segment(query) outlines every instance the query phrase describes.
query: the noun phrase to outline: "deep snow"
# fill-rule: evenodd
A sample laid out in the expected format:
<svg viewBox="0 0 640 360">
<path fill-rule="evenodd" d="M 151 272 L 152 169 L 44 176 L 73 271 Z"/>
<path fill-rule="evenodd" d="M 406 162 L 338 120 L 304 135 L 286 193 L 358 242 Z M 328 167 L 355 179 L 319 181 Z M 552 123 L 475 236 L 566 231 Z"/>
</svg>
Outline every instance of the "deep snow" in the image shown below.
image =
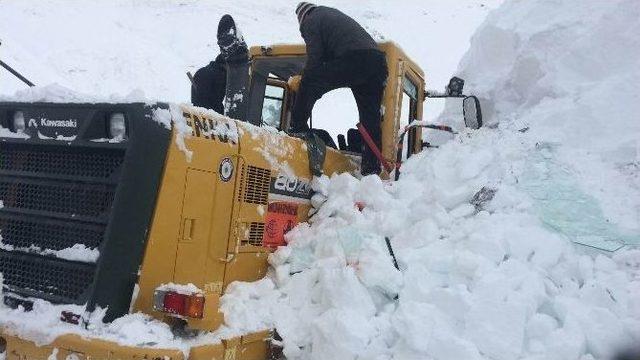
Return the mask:
<svg viewBox="0 0 640 360">
<path fill-rule="evenodd" d="M 401 180 L 390 185 L 371 177 L 358 181 L 345 174 L 315 183 L 328 198 L 310 225 L 300 225 L 287 235 L 288 245 L 271 256 L 272 276 L 254 284 L 235 284 L 224 298 L 225 319 L 231 327 L 250 329 L 275 327 L 282 336 L 285 354 L 292 359 L 370 359 L 607 359 L 623 347 L 640 343 L 640 251 L 633 247 L 640 241 L 640 122 L 636 121 L 639 108 L 640 45 L 636 35 L 640 29 L 640 5 L 635 1 L 621 0 L 605 2 L 549 1 L 530 2 L 510 1 L 492 13 L 476 33 L 459 69 L 471 92 L 482 97 L 487 127 L 475 132 L 467 131 L 438 149 L 422 152 L 405 164 Z M 497 190 L 490 203 L 471 205 L 473 196 L 484 187 Z M 395 271 L 384 244 L 384 236 L 390 237 L 402 271 Z M 575 245 L 573 241 L 612 250 L 622 248 L 613 254 Z M 453 102 L 442 119 L 452 120 Z M 361 213 L 354 203 L 366 204 Z"/>
<path fill-rule="evenodd" d="M 182 1 L 160 0 L 127 1 L 42 0 L 38 1 L 0 1 L 0 40 L 0 58 L 15 68 L 37 85 L 43 86 L 55 83 L 74 92 L 65 94 L 63 98 L 131 100 L 157 100 L 181 103 L 190 101 L 190 85 L 185 71 L 194 72 L 215 58 L 219 51 L 215 38 L 219 19 L 225 12 L 233 15 L 249 45 L 265 45 L 279 43 L 302 43 L 294 11 L 298 0 L 273 0 L 266 2 L 251 0 Z M 496 7 L 503 0 L 412 0 L 399 3 L 383 0 L 349 1 L 328 0 L 317 3 L 338 7 L 354 17 L 378 40 L 394 40 L 421 65 L 427 74 L 430 88 L 443 89 L 468 46 L 470 36 L 491 9 Z M 320 99 L 314 113 L 314 119 L 323 119 L 323 124 L 334 136 L 356 125 L 357 111 L 350 90 L 338 90 Z M 26 86 L 4 70 L 0 70 L 0 99 Z M 429 101 L 424 109 L 428 118 L 433 118 L 442 110 L 442 101 Z"/>
<path fill-rule="evenodd" d="M 256 283 L 233 283 L 222 300 L 227 326 L 221 333 L 204 335 L 198 340 L 211 341 L 227 334 L 275 327 L 282 336 L 285 354 L 291 359 L 604 359 L 623 347 L 640 341 L 640 250 L 629 247 L 640 235 L 640 126 L 637 120 L 638 102 L 640 4 L 633 0 L 599 2 L 546 0 L 534 2 L 510 1 L 492 13 L 479 29 L 459 67 L 469 89 L 482 98 L 488 127 L 477 131 L 464 131 L 441 147 L 418 154 L 405 164 L 401 180 L 390 184 L 371 176 L 359 181 L 346 174 L 314 180 L 314 187 L 326 200 L 310 224 L 301 224 L 287 235 L 289 245 L 272 254 L 270 276 Z M 138 344 L 153 340 L 167 346 L 186 347 L 162 324 L 135 313 L 109 325 L 99 325 L 82 334 L 101 336 L 124 343 Z M 44 342 L 59 331 L 80 331 L 44 315 L 59 313 L 38 302 L 39 312 L 26 315 L 0 308 L 0 322 L 11 324 L 24 336 L 40 336 Z M 425 66 L 427 56 L 403 43 L 415 44 L 393 14 L 409 15 L 399 6 L 375 3 L 375 11 L 350 4 L 367 24 L 405 35 L 397 40 Z M 498 190 L 491 201 L 473 205 L 469 202 L 482 187 Z M 612 254 L 575 245 L 572 241 L 615 247 L 626 246 Z M 394 269 L 383 240 L 390 237 L 401 269 Z M 290 16 L 280 2 L 264 11 L 282 19 Z M 45 318 L 53 332 L 33 334 L 34 323 Z M 239 2 L 230 12 L 248 16 L 252 11 L 248 2 Z M 145 33 L 124 20 L 124 32 Z M 118 9 L 106 7 L 107 17 L 119 17 Z M 148 82 L 153 92 L 170 91 Z M 182 9 L 202 5 L 186 2 Z M 112 83 L 103 88 L 123 90 Z M 108 71 L 93 84 L 108 78 Z M 167 2 L 156 14 L 168 10 Z M 176 47 L 186 46 L 172 38 Z M 254 20 L 260 25 L 267 17 Z"/>
<path fill-rule="evenodd" d="M 574 183 L 573 187 L 595 198 L 606 220 L 619 226 L 623 236 L 633 234 L 631 241 L 640 242 L 640 178 L 638 170 L 640 166 L 640 89 L 640 41 L 637 35 L 640 30 L 640 2 L 628 0 L 603 2 L 541 1 L 535 8 L 511 1 L 492 14 L 486 24 L 474 35 L 472 45 L 462 61 L 459 73 L 466 79 L 469 90 L 484 98 L 485 110 L 490 123 L 508 123 L 515 127 L 528 128 L 526 139 L 537 142 L 539 150 L 545 148 L 550 161 L 568 173 Z M 580 220 L 565 214 L 566 221 L 576 222 Z M 542 173 L 534 173 L 535 178 L 547 180 Z"/>
</svg>

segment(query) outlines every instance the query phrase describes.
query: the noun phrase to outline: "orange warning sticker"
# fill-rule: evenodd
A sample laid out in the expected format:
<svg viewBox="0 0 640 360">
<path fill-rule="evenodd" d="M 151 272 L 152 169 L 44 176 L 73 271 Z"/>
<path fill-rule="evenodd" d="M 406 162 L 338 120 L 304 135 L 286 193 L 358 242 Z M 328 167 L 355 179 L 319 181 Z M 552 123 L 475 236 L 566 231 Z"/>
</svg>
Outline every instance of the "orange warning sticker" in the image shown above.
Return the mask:
<svg viewBox="0 0 640 360">
<path fill-rule="evenodd" d="M 284 238 L 284 235 L 294 227 L 295 227 L 298 222 L 298 205 L 294 203 L 284 202 L 273 202 L 268 205 L 268 209 L 265 218 L 265 229 L 263 237 L 263 246 L 273 248 L 286 245 Z"/>
</svg>

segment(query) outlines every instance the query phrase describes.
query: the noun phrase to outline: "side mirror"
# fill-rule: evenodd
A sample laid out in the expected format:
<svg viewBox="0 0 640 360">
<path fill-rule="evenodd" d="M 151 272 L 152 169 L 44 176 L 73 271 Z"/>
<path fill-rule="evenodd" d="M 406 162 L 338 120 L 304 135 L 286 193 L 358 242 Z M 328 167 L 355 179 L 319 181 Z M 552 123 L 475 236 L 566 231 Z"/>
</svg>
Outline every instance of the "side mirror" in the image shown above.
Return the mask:
<svg viewBox="0 0 640 360">
<path fill-rule="evenodd" d="M 476 130 L 482 127 L 482 115 L 480 103 L 477 97 L 473 96 L 468 96 L 463 99 L 463 112 L 464 120 L 466 127 Z"/>
</svg>

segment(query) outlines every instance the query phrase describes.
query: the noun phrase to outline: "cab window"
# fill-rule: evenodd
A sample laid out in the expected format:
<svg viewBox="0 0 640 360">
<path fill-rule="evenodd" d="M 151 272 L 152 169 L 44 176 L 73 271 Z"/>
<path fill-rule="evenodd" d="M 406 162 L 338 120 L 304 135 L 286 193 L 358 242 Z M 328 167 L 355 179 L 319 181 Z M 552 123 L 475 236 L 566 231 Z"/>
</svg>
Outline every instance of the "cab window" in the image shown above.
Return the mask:
<svg viewBox="0 0 640 360">
<path fill-rule="evenodd" d="M 285 88 L 276 82 L 269 79 L 266 86 L 261 113 L 261 122 L 263 126 L 269 126 L 281 130 L 282 128 L 281 124 L 282 122 L 283 105 L 285 100 Z"/>
<path fill-rule="evenodd" d="M 400 126 L 399 131 L 402 132 L 406 126 L 416 119 L 417 115 L 417 104 L 418 86 L 416 86 L 412 80 L 405 76 L 403 79 L 403 88 L 401 108 L 400 119 Z M 404 135 L 402 147 L 402 160 L 406 160 L 413 152 L 413 148 L 415 147 L 416 135 L 416 130 L 413 129 Z"/>
</svg>

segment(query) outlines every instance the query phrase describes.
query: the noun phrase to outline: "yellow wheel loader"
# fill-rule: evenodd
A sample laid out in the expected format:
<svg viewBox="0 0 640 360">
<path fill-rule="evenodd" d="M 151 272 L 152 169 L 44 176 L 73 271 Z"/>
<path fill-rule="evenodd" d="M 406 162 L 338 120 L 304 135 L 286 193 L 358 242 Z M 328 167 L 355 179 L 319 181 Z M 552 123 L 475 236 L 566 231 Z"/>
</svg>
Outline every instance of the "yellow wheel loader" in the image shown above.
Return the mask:
<svg viewBox="0 0 640 360">
<path fill-rule="evenodd" d="M 225 116 L 187 105 L 128 103 L 0 103 L 0 235 L 0 271 L 4 281 L 1 295 L 4 305 L 29 311 L 35 298 L 58 304 L 83 305 L 85 313 L 61 313 L 61 321 L 84 326 L 87 315 L 98 308 L 106 309 L 105 323 L 132 312 L 142 312 L 184 331 L 215 331 L 225 322 L 219 309 L 220 299 L 228 285 L 235 281 L 255 281 L 267 275 L 267 255 L 285 242 L 284 234 L 298 223 L 307 221 L 312 193 L 310 184 L 314 166 L 326 174 L 358 171 L 360 151 L 366 144 L 354 129 L 336 145 L 327 132 L 317 128 L 313 132 L 324 141 L 322 157 L 308 156 L 309 146 L 304 140 L 286 135 L 294 95 L 286 80 L 301 71 L 305 62 L 305 45 L 279 45 L 251 48 L 247 65 L 228 74 L 241 74 L 228 83 L 228 93 L 238 93 Z M 123 346 L 113 342 L 70 334 L 59 336 L 53 343 L 40 347 L 30 340 L 14 336 L 10 328 L 0 328 L 0 351 L 9 359 L 47 359 L 55 348 L 59 359 L 269 359 L 271 332 L 249 333 L 217 343 L 194 346 L 187 353 L 174 349 Z M 401 162 L 424 148 L 423 127 L 450 130 L 421 122 L 423 105 L 426 96 L 424 72 L 399 47 L 388 41 L 379 45 L 386 55 L 389 75 L 383 97 L 381 155 L 391 167 L 391 176 L 398 176 Z M 93 259 L 82 261 L 51 255 L 79 244 L 100 253 Z M 481 125 L 479 104 L 473 96 L 464 98 L 465 122 L 474 128 Z M 431 96 L 463 97 L 460 84 L 456 79 L 445 94 Z M 166 121 L 169 114 L 173 127 Z M 323 119 L 314 119 L 317 126 Z"/>
</svg>

